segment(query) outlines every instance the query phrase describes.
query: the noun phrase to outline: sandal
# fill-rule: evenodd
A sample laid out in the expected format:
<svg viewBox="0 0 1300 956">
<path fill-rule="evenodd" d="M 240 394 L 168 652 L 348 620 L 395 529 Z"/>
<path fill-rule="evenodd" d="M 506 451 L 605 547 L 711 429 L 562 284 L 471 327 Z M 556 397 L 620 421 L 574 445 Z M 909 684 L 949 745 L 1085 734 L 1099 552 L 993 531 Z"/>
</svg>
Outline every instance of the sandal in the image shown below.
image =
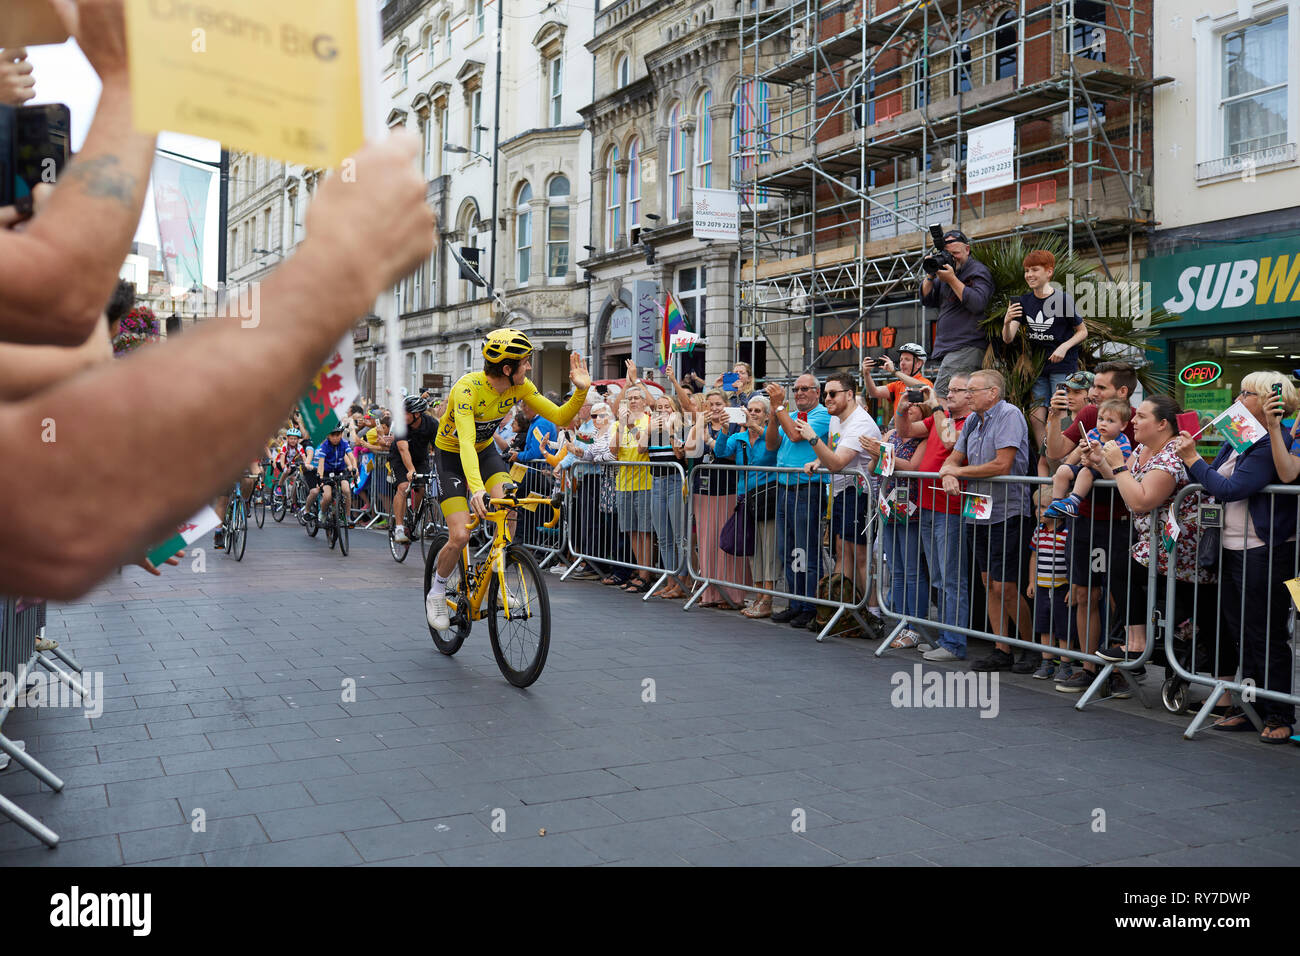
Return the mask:
<svg viewBox="0 0 1300 956">
<path fill-rule="evenodd" d="M 1244 712 L 1237 711 L 1211 725 L 1213 730 L 1225 732 L 1253 732 L 1255 728 Z"/>
<path fill-rule="evenodd" d="M 920 642 L 919 635 L 912 631 L 904 631 L 901 635 L 890 644 L 890 648 L 907 649 L 915 648 Z"/>
<path fill-rule="evenodd" d="M 616 578 L 612 576 L 608 576 L 603 578 L 600 583 L 604 585 L 611 586 L 620 585 L 621 582 Z"/>
<path fill-rule="evenodd" d="M 1289 743 L 1294 733 L 1294 727 L 1275 715 L 1271 715 L 1266 721 L 1263 732 L 1261 732 L 1260 739 L 1262 743 L 1275 745 Z M 1287 732 L 1281 736 L 1271 736 L 1270 731 L 1282 729 Z"/>
</svg>

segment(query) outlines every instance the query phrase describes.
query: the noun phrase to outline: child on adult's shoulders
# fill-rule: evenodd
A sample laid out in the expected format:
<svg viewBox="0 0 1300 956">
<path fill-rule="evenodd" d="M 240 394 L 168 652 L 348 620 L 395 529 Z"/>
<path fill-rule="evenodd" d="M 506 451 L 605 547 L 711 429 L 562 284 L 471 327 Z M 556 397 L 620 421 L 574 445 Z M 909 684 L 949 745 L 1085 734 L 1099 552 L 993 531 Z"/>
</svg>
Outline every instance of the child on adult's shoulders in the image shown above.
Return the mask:
<svg viewBox="0 0 1300 956">
<path fill-rule="evenodd" d="M 1101 476 L 1096 469 L 1083 466 L 1081 462 L 1091 446 L 1102 447 L 1112 440 L 1118 445 L 1126 462 L 1132 451 L 1132 446 L 1124 431 L 1131 415 L 1131 408 L 1125 399 L 1110 399 L 1099 406 L 1096 427 L 1088 431 L 1084 438 L 1058 469 L 1053 480 L 1053 501 L 1043 514 L 1048 517 L 1075 517 L 1083 501 L 1091 492 L 1094 479 Z M 1074 487 L 1069 495 L 1065 495 L 1072 483 Z"/>
</svg>

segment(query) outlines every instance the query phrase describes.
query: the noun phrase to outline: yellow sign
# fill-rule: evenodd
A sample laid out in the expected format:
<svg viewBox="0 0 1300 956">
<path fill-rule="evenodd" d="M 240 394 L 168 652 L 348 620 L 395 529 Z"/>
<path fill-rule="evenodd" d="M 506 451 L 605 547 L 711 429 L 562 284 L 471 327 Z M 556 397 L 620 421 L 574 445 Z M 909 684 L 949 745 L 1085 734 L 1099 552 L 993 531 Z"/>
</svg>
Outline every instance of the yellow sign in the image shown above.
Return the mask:
<svg viewBox="0 0 1300 956">
<path fill-rule="evenodd" d="M 179 132 L 216 140 L 229 146 L 314 167 L 333 168 L 362 145 L 363 134 L 357 0 L 127 0 L 126 11 L 135 125 L 142 130 Z"/>
<path fill-rule="evenodd" d="M 1295 578 L 1284 582 L 1288 590 L 1297 609 L 1300 609 L 1300 578 Z"/>
</svg>

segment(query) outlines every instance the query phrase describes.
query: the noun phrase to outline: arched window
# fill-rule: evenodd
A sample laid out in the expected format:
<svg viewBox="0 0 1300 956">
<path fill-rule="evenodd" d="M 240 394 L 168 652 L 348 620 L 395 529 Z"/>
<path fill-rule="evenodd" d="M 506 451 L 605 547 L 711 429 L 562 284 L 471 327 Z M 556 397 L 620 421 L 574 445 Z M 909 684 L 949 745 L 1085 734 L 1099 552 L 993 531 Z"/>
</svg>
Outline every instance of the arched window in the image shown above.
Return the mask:
<svg viewBox="0 0 1300 956">
<path fill-rule="evenodd" d="M 520 285 L 525 285 L 529 282 L 532 239 L 532 210 L 529 204 L 533 197 L 530 185 L 525 183 L 519 193 L 516 210 L 517 279 Z"/>
<path fill-rule="evenodd" d="M 547 276 L 553 278 L 563 278 L 568 271 L 569 255 L 569 215 L 568 198 L 570 190 L 569 180 L 561 175 L 553 178 L 548 187 L 549 204 L 547 214 Z"/>
<path fill-rule="evenodd" d="M 695 144 L 695 173 L 694 182 L 696 186 L 707 189 L 712 187 L 711 175 L 712 169 L 712 119 L 710 113 L 712 102 L 712 92 L 705 89 L 698 98 L 696 108 L 697 128 Z"/>
<path fill-rule="evenodd" d="M 746 201 L 763 205 L 767 200 L 766 190 L 755 190 L 741 181 L 745 172 L 771 159 L 770 134 L 771 122 L 769 102 L 769 88 L 766 82 L 745 81 L 737 89 L 733 101 L 734 111 L 732 145 L 733 161 L 732 187 L 741 192 Z"/>
<path fill-rule="evenodd" d="M 409 68 L 410 56 L 404 46 L 398 50 L 399 64 L 401 80 L 401 86 L 406 87 L 409 83 Z"/>
<path fill-rule="evenodd" d="M 607 177 L 607 194 L 606 245 L 608 250 L 613 250 L 620 232 L 621 188 L 617 166 L 619 159 L 619 152 L 616 145 L 609 150 L 606 163 Z"/>
<path fill-rule="evenodd" d="M 952 95 L 968 92 L 973 88 L 971 71 L 972 51 L 970 43 L 971 33 L 970 28 L 963 28 L 960 33 L 958 39 L 958 46 L 952 55 L 953 70 L 952 79 Z"/>
<path fill-rule="evenodd" d="M 629 234 L 632 228 L 640 225 L 640 196 L 641 182 L 640 149 L 639 138 L 634 138 L 628 149 L 628 169 L 626 177 L 627 223 Z"/>
<path fill-rule="evenodd" d="M 995 35 L 995 80 L 1017 75 L 1018 65 L 1018 29 L 1015 12 L 1007 11 L 1002 14 L 997 21 Z"/>
<path fill-rule="evenodd" d="M 438 60 L 439 35 L 437 29 L 431 28 L 425 32 L 424 40 L 424 44 L 426 48 L 428 61 L 427 67 L 431 68 Z"/>
<path fill-rule="evenodd" d="M 617 88 L 623 88 L 630 84 L 630 59 L 625 53 L 616 57 L 615 73 Z"/>
<path fill-rule="evenodd" d="M 471 371 L 472 355 L 472 347 L 468 344 L 463 344 L 458 347 L 458 362 L 457 367 L 459 375 L 463 376 Z"/>
<path fill-rule="evenodd" d="M 423 371 L 426 373 L 432 373 L 434 370 L 434 354 L 432 350 L 424 350 L 422 354 L 423 358 Z"/>
<path fill-rule="evenodd" d="M 474 0 L 473 8 L 475 37 L 482 36 L 485 31 L 485 17 L 484 0 Z"/>
<path fill-rule="evenodd" d="M 684 197 L 685 175 L 685 152 L 684 134 L 681 126 L 682 116 L 681 104 L 675 104 L 672 109 L 669 118 L 669 204 L 667 221 L 677 221 Z"/>
</svg>

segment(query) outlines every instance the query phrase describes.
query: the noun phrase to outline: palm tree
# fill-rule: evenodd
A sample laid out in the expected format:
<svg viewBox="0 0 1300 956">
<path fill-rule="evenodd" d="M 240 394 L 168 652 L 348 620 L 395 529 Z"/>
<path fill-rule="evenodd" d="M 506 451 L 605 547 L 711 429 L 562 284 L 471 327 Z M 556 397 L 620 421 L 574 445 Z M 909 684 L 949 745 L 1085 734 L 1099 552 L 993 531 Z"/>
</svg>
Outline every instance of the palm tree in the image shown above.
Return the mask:
<svg viewBox="0 0 1300 956">
<path fill-rule="evenodd" d="M 1076 254 L 1068 251 L 1064 239 L 1052 233 L 1035 233 L 1031 238 L 1019 235 L 978 245 L 978 257 L 992 272 L 995 288 L 982 327 L 990 341 L 983 367 L 999 370 L 1007 381 L 1006 401 L 1028 411 L 1033 383 L 1042 373 L 1047 353 L 1029 349 L 1026 322 L 1017 331 L 1017 341 L 1007 346 L 1002 341 L 1003 318 L 1010 302 L 1027 290 L 1022 261 L 1031 250 L 1042 249 L 1052 252 L 1056 260 L 1052 281 L 1055 286 L 1074 288 L 1076 301 L 1090 286 L 1094 300 L 1090 309 L 1080 300 L 1079 307 L 1086 312 L 1087 337 L 1080 349 L 1080 364 L 1083 370 L 1133 349 L 1160 351 L 1151 341 L 1161 327 L 1177 321 L 1177 317 L 1155 307 L 1147 316 L 1126 314 L 1112 296 L 1096 295 L 1099 274 Z M 1150 365 L 1138 369 L 1138 377 L 1145 393 L 1172 393 L 1172 382 L 1154 373 Z"/>
</svg>

